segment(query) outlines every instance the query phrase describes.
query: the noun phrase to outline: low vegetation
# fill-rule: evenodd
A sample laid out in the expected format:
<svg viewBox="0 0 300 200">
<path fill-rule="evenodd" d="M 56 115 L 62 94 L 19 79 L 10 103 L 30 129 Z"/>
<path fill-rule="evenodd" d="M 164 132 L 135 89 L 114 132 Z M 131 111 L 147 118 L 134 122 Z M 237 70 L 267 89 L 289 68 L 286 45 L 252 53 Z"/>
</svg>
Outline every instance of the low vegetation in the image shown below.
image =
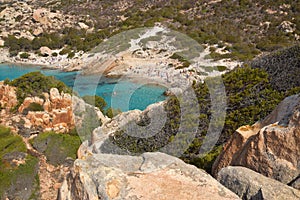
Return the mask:
<svg viewBox="0 0 300 200">
<path fill-rule="evenodd" d="M 45 132 L 47 133 L 42 133 L 40 134 L 31 141 L 33 147 L 46 156 L 49 163 L 55 165 L 60 165 L 65 163 L 67 158 L 76 159 L 77 153 L 77 151 L 81 143 L 81 141 L 78 135 L 72 134 L 73 135 L 67 134 L 59 134 L 52 132 Z"/>
<path fill-rule="evenodd" d="M 36 111 L 44 111 L 44 110 L 43 106 L 35 102 L 31 103 L 30 103 L 28 107 L 23 110 L 23 114 L 26 115 L 28 115 L 26 114 L 30 111 L 38 112 Z"/>
<path fill-rule="evenodd" d="M 199 155 L 199 150 L 201 146 L 208 129 L 209 122 L 211 115 L 210 110 L 211 104 L 209 91 L 206 83 L 199 83 L 194 85 L 194 89 L 197 95 L 201 113 L 199 117 L 200 121 L 196 137 L 181 158 L 187 162 L 210 171 L 211 165 L 220 151 L 221 145 L 225 143 L 236 129 L 242 125 L 253 124 L 257 121 L 262 119 L 268 115 L 276 106 L 281 101 L 287 96 L 296 93 L 300 91 L 298 87 L 291 88 L 285 91 L 280 91 L 271 84 L 271 76 L 265 70 L 244 66 L 229 72 L 223 75 L 223 81 L 226 89 L 227 99 L 227 113 L 223 130 L 216 146 L 212 151 L 205 156 Z M 180 105 L 178 99 L 174 97 L 170 97 L 165 108 L 168 116 L 166 123 L 160 132 L 154 136 L 149 138 L 137 138 L 129 136 L 122 130 L 118 131 L 111 139 L 113 143 L 126 150 L 133 153 L 139 153 L 149 151 L 156 151 L 163 147 L 173 140 L 178 131 L 180 120 Z M 296 79 L 294 83 L 298 84 Z"/>
<path fill-rule="evenodd" d="M 57 49 L 66 48 L 70 50 L 66 53 L 81 51 L 88 51 L 99 44 L 105 39 L 123 31 L 141 27 L 149 27 L 154 26 L 157 21 L 176 31 L 186 34 L 201 44 L 218 44 L 219 47 L 225 47 L 230 52 L 227 54 L 220 54 L 213 52 L 210 56 L 215 59 L 226 58 L 231 58 L 245 61 L 250 60 L 262 52 L 268 52 L 293 45 L 297 42 L 295 38 L 295 34 L 300 35 L 300 8 L 297 1 L 288 1 L 276 0 L 271 3 L 265 0 L 241 1 L 222 1 L 211 3 L 208 1 L 186 0 L 154 1 L 147 0 L 145 1 L 133 0 L 128 1 L 128 7 L 122 8 L 123 2 L 119 1 L 97 0 L 90 1 L 64 0 L 57 0 L 47 1 L 43 0 L 38 2 L 39 6 L 48 7 L 52 10 L 60 10 L 63 12 L 74 15 L 90 15 L 91 21 L 82 21 L 95 28 L 93 32 L 84 30 L 80 30 L 73 28 L 64 28 L 56 33 L 44 33 L 37 37 L 33 41 L 23 38 L 18 39 L 12 35 L 5 38 L 5 46 L 10 48 L 10 54 L 13 56 L 22 51 L 38 51 L 41 46 L 47 46 L 52 49 Z M 295 30 L 293 34 L 282 30 L 279 25 L 284 21 L 289 21 L 295 25 Z M 271 9 L 274 13 L 267 13 Z M 122 20 L 119 16 L 123 16 Z"/>
<path fill-rule="evenodd" d="M 0 181 L 0 198 L 4 200 L 4 194 L 9 192 L 9 199 L 20 199 L 25 196 L 29 197 L 36 194 L 34 194 L 39 186 L 38 176 L 37 175 L 38 159 L 26 153 L 27 151 L 25 144 L 23 142 L 21 137 L 11 133 L 10 129 L 0 126 Z M 25 163 L 18 165 L 14 164 L 13 159 L 19 157 L 23 157 L 24 155 Z M 21 193 L 18 191 L 24 191 L 24 188 L 28 188 L 26 192 Z"/>
<path fill-rule="evenodd" d="M 104 109 L 107 105 L 107 104 L 103 98 L 99 96 L 95 95 L 97 96 L 93 96 L 85 95 L 87 96 L 83 96 L 82 99 L 87 103 L 94 106 L 99 108 L 102 113 L 104 113 Z"/>
</svg>

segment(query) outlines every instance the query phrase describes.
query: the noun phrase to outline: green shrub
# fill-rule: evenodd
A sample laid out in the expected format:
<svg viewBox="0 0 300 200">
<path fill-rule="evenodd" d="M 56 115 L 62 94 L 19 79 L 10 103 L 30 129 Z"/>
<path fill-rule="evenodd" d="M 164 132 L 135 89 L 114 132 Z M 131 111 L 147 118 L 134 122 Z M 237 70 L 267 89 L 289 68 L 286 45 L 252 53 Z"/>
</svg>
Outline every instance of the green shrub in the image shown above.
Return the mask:
<svg viewBox="0 0 300 200">
<path fill-rule="evenodd" d="M 49 92 L 51 88 L 57 88 L 60 92 L 63 91 L 66 93 L 72 93 L 72 90 L 68 87 L 62 82 L 57 80 L 53 77 L 49 77 L 44 75 L 40 72 L 31 72 L 9 82 L 9 85 L 13 86 L 17 88 L 16 94 L 20 105 L 26 97 L 30 96 L 34 96 L 43 97 L 43 93 L 47 92 L 48 93 Z"/>
<path fill-rule="evenodd" d="M 59 53 L 59 55 L 65 55 L 70 53 L 72 51 L 70 49 L 66 48 L 62 49 Z"/>
<path fill-rule="evenodd" d="M 25 52 L 20 54 L 20 58 L 27 59 L 29 58 L 30 54 L 29 54 Z"/>
<path fill-rule="evenodd" d="M 115 109 L 110 107 L 110 109 L 109 107 L 106 111 L 106 116 L 109 116 L 107 117 L 112 118 L 117 115 L 121 113 L 122 111 L 119 109 Z"/>
<path fill-rule="evenodd" d="M 57 165 L 63 164 L 68 157 L 73 158 L 71 159 L 76 159 L 77 155 L 77 151 L 81 143 L 81 141 L 78 135 L 60 134 L 59 134 L 52 132 L 45 132 L 47 133 L 42 133 L 40 134 L 31 141 L 32 144 L 35 149 L 44 154 L 47 158 L 47 160 L 50 164 Z"/>
<path fill-rule="evenodd" d="M 229 69 L 225 66 L 217 66 L 218 71 L 222 72 L 227 70 Z"/>
<path fill-rule="evenodd" d="M 177 69 L 181 69 L 189 67 L 191 63 L 186 59 L 180 55 L 176 53 L 175 53 L 171 56 L 169 57 L 172 59 L 176 59 L 182 63 L 183 64 L 175 68 Z"/>
<path fill-rule="evenodd" d="M 191 159 L 185 161 L 183 158 L 183 160 L 188 163 L 194 165 L 199 168 L 201 168 L 208 172 L 209 173 L 211 173 L 212 166 L 214 162 L 218 156 L 221 152 L 222 150 L 222 146 L 217 146 L 212 149 L 214 150 L 212 150 L 203 157 L 199 156 L 194 156 L 190 158 Z M 192 144 L 190 148 L 194 148 L 192 146 Z M 197 148 L 200 149 L 200 147 Z"/>
<path fill-rule="evenodd" d="M 32 104 L 31 102 L 27 108 L 23 110 L 23 114 L 26 115 L 28 115 L 26 114 L 30 111 L 38 112 L 36 111 L 44 111 L 44 110 L 43 106 L 35 102 L 32 102 Z"/>
<path fill-rule="evenodd" d="M 52 55 L 53 57 L 57 57 L 58 55 L 58 53 L 57 52 L 53 52 Z"/>
<path fill-rule="evenodd" d="M 107 105 L 105 101 L 102 97 L 95 95 L 97 96 L 91 96 L 85 95 L 87 96 L 83 96 L 82 99 L 87 103 L 94 106 L 99 108 L 102 113 L 104 113 L 104 109 Z"/>
<path fill-rule="evenodd" d="M 67 58 L 73 58 L 75 56 L 75 52 L 73 51 L 72 51 L 69 53 L 68 54 Z"/>
</svg>

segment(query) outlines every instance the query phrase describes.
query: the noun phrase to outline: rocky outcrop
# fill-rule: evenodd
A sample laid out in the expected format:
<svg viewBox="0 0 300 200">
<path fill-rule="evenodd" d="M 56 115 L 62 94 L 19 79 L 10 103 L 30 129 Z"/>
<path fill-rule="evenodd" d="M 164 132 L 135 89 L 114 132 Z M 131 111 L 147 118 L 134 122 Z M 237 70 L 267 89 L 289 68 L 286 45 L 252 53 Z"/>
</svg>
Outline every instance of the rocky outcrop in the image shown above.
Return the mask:
<svg viewBox="0 0 300 200">
<path fill-rule="evenodd" d="M 5 109 L 6 113 L 7 112 L 18 104 L 17 96 L 16 95 L 15 88 L 11 86 L 7 85 L 5 85 L 3 81 L 1 82 L 0 83 L 0 106 Z"/>
<path fill-rule="evenodd" d="M 4 2 L 3 5 L 4 9 L 1 10 L 0 15 L 1 20 L 0 23 L 1 30 L 3 30 L 0 34 L 0 36 L 5 37 L 10 34 L 10 35 L 14 35 L 19 38 L 24 37 L 33 40 L 35 35 L 37 36 L 44 32 L 56 32 L 66 27 L 73 27 L 80 28 L 80 25 L 77 23 L 82 16 L 71 15 L 63 13 L 58 10 L 52 10 L 45 8 L 40 7 L 42 4 L 38 1 L 10 1 L 8 2 Z"/>
<path fill-rule="evenodd" d="M 269 200 L 291 200 L 300 199 L 300 191 L 286 185 L 270 178 L 264 176 L 249 169 L 242 167 L 231 167 L 231 166 L 222 169 L 218 174 L 218 181 L 224 185 L 232 191 L 234 191 L 238 196 L 244 200 L 255 200 L 253 199 L 262 200 L 264 199 Z"/>
<path fill-rule="evenodd" d="M 90 140 L 83 143 L 78 150 L 78 158 L 74 164 L 74 168 L 62 185 L 59 195 L 60 200 L 73 200 L 79 199 L 86 200 L 91 199 L 95 200 L 100 199 L 128 200 L 137 199 L 145 200 L 160 199 L 172 200 L 175 199 L 187 200 L 194 199 L 210 199 L 214 200 L 223 199 L 239 199 L 237 196 L 217 182 L 217 181 L 204 171 L 185 163 L 181 160 L 163 153 L 147 153 L 131 155 L 123 149 L 112 143 L 111 138 L 120 127 L 126 128 L 130 131 L 132 127 L 129 124 L 133 121 L 141 123 L 141 121 L 148 121 L 142 118 L 147 116 L 150 121 L 158 118 L 157 113 L 161 111 L 164 107 L 164 103 L 161 102 L 150 106 L 143 111 L 135 110 L 119 114 L 114 118 L 103 123 L 103 125 L 94 130 Z M 78 113 L 80 113 L 80 106 L 77 106 Z"/>
<path fill-rule="evenodd" d="M 43 98 L 39 97 L 26 97 L 15 113 L 11 112 L 11 109 L 16 107 L 18 104 L 15 88 L 0 82 L 0 102 L 1 110 L 0 115 L 1 119 L 0 123 L 11 128 L 14 131 L 24 136 L 28 137 L 32 134 L 42 131 L 53 131 L 62 133 L 66 133 L 75 128 L 75 123 L 79 124 L 83 122 L 89 124 L 90 120 L 86 118 L 87 110 L 93 113 L 93 115 L 89 116 L 101 122 L 104 122 L 108 120 L 99 109 L 86 103 L 78 97 L 62 92 L 60 93 L 57 88 L 52 88 L 49 93 L 44 93 Z M 98 124 L 97 127 L 102 124 Z"/>
<path fill-rule="evenodd" d="M 40 24 L 47 25 L 49 22 L 49 13 L 50 13 L 47 9 L 43 8 L 38 8 L 40 9 L 36 9 L 33 13 L 33 19 L 37 22 L 42 23 Z"/>
<path fill-rule="evenodd" d="M 140 156 L 133 156 L 106 154 L 97 154 L 89 156 L 84 159 L 79 159 L 75 161 L 74 170 L 64 182 L 60 190 L 59 197 L 60 200 L 83 199 L 81 200 L 113 199 L 117 200 L 134 199 L 141 199 L 145 200 L 156 199 L 164 199 L 168 200 L 179 199 L 181 200 L 200 199 L 212 200 L 239 199 L 238 197 L 219 183 L 204 171 L 185 163 L 179 159 L 162 153 L 145 153 Z"/>
<path fill-rule="evenodd" d="M 277 106 L 277 108 L 267 117 L 263 121 L 259 122 L 252 126 L 243 126 L 236 131 L 228 142 L 223 148 L 223 150 L 215 162 L 212 170 L 215 177 L 222 168 L 230 165 L 233 166 L 243 166 L 253 170 L 266 176 L 277 180 L 285 184 L 289 184 L 299 189 L 299 184 L 297 184 L 300 172 L 300 145 L 300 95 L 295 95 L 287 98 Z"/>
<path fill-rule="evenodd" d="M 40 51 L 41 55 L 46 56 L 48 56 L 52 54 L 52 50 L 49 48 L 45 46 L 44 46 L 40 48 Z"/>
<path fill-rule="evenodd" d="M 45 100 L 37 97 L 27 97 L 21 105 L 18 110 L 21 114 L 33 103 L 39 104 L 43 107 L 44 111 L 29 111 L 27 115 L 26 115 L 24 119 L 25 123 L 24 126 L 29 129 L 36 127 L 41 127 L 43 131 L 67 132 L 71 130 L 71 129 L 75 127 L 75 123 L 72 108 L 72 98 L 70 94 L 59 93 L 58 89 L 54 88 L 50 89 L 50 94 L 46 93 L 44 95 Z"/>
</svg>

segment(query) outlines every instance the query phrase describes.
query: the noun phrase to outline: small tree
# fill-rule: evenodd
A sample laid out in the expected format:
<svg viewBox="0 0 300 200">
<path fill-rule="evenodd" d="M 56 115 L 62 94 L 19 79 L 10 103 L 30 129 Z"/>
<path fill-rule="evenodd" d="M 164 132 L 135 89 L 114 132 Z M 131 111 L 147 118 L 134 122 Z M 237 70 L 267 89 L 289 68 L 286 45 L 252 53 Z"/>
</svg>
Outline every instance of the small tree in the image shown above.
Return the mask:
<svg viewBox="0 0 300 200">
<path fill-rule="evenodd" d="M 24 59 L 28 59 L 30 55 L 31 54 L 29 54 L 25 52 L 20 54 L 20 58 Z"/>
<path fill-rule="evenodd" d="M 121 113 L 122 111 L 119 109 L 114 109 L 110 107 L 110 109 L 109 107 L 106 111 L 106 116 L 109 116 L 107 117 L 112 118 L 117 115 Z"/>
<path fill-rule="evenodd" d="M 85 102 L 89 104 L 99 108 L 102 113 L 104 113 L 104 108 L 105 108 L 107 104 L 103 98 L 99 96 L 95 95 L 97 96 L 91 96 L 87 95 L 82 97 Z"/>
</svg>

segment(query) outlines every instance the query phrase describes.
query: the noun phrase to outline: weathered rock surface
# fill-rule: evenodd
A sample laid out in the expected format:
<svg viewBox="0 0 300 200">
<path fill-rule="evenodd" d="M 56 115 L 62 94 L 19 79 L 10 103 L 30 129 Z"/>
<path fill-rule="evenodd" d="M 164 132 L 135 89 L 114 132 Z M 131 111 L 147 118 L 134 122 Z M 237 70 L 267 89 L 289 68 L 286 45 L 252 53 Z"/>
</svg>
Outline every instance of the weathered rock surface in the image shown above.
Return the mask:
<svg viewBox="0 0 300 200">
<path fill-rule="evenodd" d="M 31 103 L 36 103 L 42 105 L 45 111 L 39 111 L 37 112 L 33 111 L 29 111 L 24 120 L 25 122 L 24 126 L 27 128 L 40 127 L 45 131 L 67 132 L 74 128 L 75 124 L 74 117 L 72 109 L 72 98 L 70 94 L 59 93 L 58 89 L 54 88 L 50 89 L 50 94 L 44 94 L 45 100 L 37 97 L 27 97 L 21 105 L 18 110 L 21 114 Z"/>
<path fill-rule="evenodd" d="M 300 191 L 286 185 L 280 182 L 270 178 L 264 176 L 249 169 L 242 167 L 234 167 L 228 166 L 230 167 L 223 168 L 218 174 L 218 180 L 224 185 L 232 191 L 233 191 L 241 198 L 245 200 L 255 199 L 262 200 L 264 199 L 269 200 L 293 200 L 300 199 Z"/>
<path fill-rule="evenodd" d="M 149 200 L 156 199 L 178 199 L 182 200 L 199 199 L 239 199 L 236 195 L 224 187 L 208 174 L 194 166 L 185 163 L 179 159 L 162 153 L 145 153 L 141 155 L 132 156 L 123 150 L 112 144 L 109 138 L 119 128 L 129 123 L 133 120 L 138 121 L 146 113 L 149 118 L 155 118 L 154 114 L 163 108 L 164 103 L 158 103 L 150 106 L 144 111 L 135 110 L 119 114 L 114 118 L 103 123 L 103 125 L 94 130 L 91 139 L 83 143 L 78 151 L 78 158 L 74 164 L 74 168 L 62 185 L 59 195 L 59 200 L 84 199 L 112 199 L 119 200 L 130 199 L 130 200 L 137 199 Z M 81 108 L 78 106 L 76 112 L 80 113 Z M 130 129 L 130 125 L 125 127 Z"/>
<path fill-rule="evenodd" d="M 55 32 L 64 28 L 65 27 L 80 27 L 77 23 L 82 16 L 78 16 L 66 14 L 61 12 L 57 10 L 51 10 L 47 8 L 42 8 L 40 1 L 8 1 L 6 2 L 2 2 L 5 9 L 1 10 L 0 15 L 1 20 L 0 25 L 2 31 L 1 36 L 5 37 L 9 34 L 14 35 L 18 38 L 23 37 L 27 38 L 31 40 L 36 36 L 47 30 L 47 33 Z M 33 35 L 31 35 L 32 30 L 34 30 Z M 4 35 L 4 31 L 6 34 Z"/>
<path fill-rule="evenodd" d="M 35 21 L 40 23 L 46 25 L 49 23 L 49 13 L 50 13 L 47 9 L 43 8 L 39 8 L 41 9 L 36 9 L 33 13 L 33 18 Z"/>
<path fill-rule="evenodd" d="M 171 200 L 178 199 L 182 200 L 201 199 L 211 200 L 226 199 L 239 199 L 238 197 L 219 183 L 204 171 L 185 163 L 179 159 L 162 153 L 145 153 L 140 156 L 126 156 L 107 154 L 97 154 L 89 156 L 85 159 L 79 159 L 75 161 L 74 170 L 64 182 L 60 190 L 59 197 L 60 200 L 71 199 L 93 200 L 100 199 L 131 199 L 141 199 L 145 200 L 160 199 Z"/>
<path fill-rule="evenodd" d="M 212 169 L 215 177 L 222 168 L 230 165 L 233 166 L 243 166 L 253 170 L 266 176 L 277 180 L 285 184 L 289 184 L 299 189 L 299 184 L 297 184 L 297 179 L 299 179 L 300 169 L 300 104 L 300 95 L 295 95 L 287 98 L 277 106 L 277 108 L 264 120 L 252 126 L 244 126 L 240 128 L 234 133 L 232 137 L 224 147 L 222 152 L 215 162 Z"/>
<path fill-rule="evenodd" d="M 1 82 L 0 83 L 0 105 L 3 109 L 4 107 L 6 111 L 8 111 L 17 105 L 18 101 L 17 100 L 16 91 L 15 93 L 15 88 L 8 85 L 5 85 L 3 81 Z"/>
<path fill-rule="evenodd" d="M 88 108 L 94 114 L 90 116 L 102 122 L 104 122 L 108 120 L 99 109 L 86 103 L 78 97 L 65 93 L 60 93 L 57 88 L 52 88 L 49 93 L 44 93 L 44 98 L 36 97 L 26 97 L 15 113 L 11 112 L 11 109 L 18 105 L 18 103 L 15 88 L 0 82 L 0 104 L 1 108 L 0 117 L 0 123 L 11 128 L 13 131 L 18 132 L 24 136 L 29 137 L 31 133 L 36 133 L 42 131 L 53 131 L 63 133 L 68 132 L 74 128 L 75 128 L 75 124 L 85 123 L 84 119 Z M 41 105 L 42 110 L 38 111 L 31 110 L 30 106 L 34 103 Z M 80 116 L 76 114 L 81 113 Z M 80 126 L 76 126 L 77 129 Z"/>
<path fill-rule="evenodd" d="M 46 56 L 48 56 L 52 54 L 52 50 L 49 48 L 45 46 L 44 46 L 40 48 L 41 55 Z"/>
</svg>

